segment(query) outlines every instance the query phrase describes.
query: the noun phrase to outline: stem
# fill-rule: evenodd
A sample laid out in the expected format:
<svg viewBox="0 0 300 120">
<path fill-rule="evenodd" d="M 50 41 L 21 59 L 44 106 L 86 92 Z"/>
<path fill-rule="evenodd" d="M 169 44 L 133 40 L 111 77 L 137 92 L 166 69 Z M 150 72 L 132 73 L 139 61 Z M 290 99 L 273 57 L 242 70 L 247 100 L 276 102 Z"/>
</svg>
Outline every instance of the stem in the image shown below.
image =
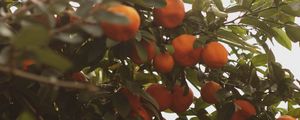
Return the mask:
<svg viewBox="0 0 300 120">
<path fill-rule="evenodd" d="M 89 91 L 93 91 L 94 92 L 99 90 L 99 88 L 98 87 L 93 85 L 87 84 L 76 82 L 72 82 L 60 80 L 54 78 L 42 76 L 37 75 L 13 68 L 8 67 L 4 66 L 0 66 L 0 72 L 7 73 L 11 74 L 12 75 L 28 79 L 29 80 L 35 81 L 41 83 L 47 84 L 60 87 L 76 89 L 85 89 Z"/>
</svg>

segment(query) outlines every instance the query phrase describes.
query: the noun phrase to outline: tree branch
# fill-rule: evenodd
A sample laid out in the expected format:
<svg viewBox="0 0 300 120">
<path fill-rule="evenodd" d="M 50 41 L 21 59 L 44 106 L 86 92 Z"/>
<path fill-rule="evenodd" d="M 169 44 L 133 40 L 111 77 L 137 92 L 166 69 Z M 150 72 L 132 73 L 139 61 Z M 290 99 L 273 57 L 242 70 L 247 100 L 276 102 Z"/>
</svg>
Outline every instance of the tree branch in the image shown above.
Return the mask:
<svg viewBox="0 0 300 120">
<path fill-rule="evenodd" d="M 97 86 L 89 84 L 82 83 L 59 80 L 58 79 L 49 77 L 41 76 L 26 72 L 17 69 L 4 66 L 0 66 L 0 72 L 7 73 L 16 76 L 24 78 L 41 83 L 47 84 L 60 87 L 76 89 L 86 89 L 86 90 L 95 92 L 99 90 L 99 88 Z"/>
</svg>

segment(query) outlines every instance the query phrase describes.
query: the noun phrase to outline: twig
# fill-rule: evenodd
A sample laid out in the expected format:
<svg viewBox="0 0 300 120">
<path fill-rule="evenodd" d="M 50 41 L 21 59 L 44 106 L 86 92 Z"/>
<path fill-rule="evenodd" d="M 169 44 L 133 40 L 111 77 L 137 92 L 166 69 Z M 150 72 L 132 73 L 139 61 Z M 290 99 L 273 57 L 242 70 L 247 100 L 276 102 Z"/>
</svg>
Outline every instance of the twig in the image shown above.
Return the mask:
<svg viewBox="0 0 300 120">
<path fill-rule="evenodd" d="M 78 89 L 85 89 L 89 91 L 93 91 L 94 92 L 99 90 L 99 88 L 98 87 L 94 85 L 81 83 L 77 82 L 73 82 L 60 80 L 54 78 L 42 76 L 37 75 L 13 68 L 8 67 L 4 66 L 0 66 L 0 72 L 7 73 L 11 73 L 9 74 L 24 78 L 41 83 L 48 84 L 55 86 L 67 88 Z"/>
</svg>

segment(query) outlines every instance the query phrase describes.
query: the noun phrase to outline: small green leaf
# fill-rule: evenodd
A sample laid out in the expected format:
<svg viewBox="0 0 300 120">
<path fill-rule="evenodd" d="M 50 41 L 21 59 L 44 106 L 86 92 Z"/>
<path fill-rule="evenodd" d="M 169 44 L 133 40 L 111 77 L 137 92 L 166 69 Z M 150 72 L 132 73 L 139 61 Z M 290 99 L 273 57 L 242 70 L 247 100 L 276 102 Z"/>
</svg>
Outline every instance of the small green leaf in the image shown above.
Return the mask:
<svg viewBox="0 0 300 120">
<path fill-rule="evenodd" d="M 267 24 L 263 22 L 258 20 L 259 19 L 248 17 L 244 17 L 246 18 L 241 19 L 240 23 L 242 23 L 250 25 L 256 28 L 260 28 L 258 29 L 260 30 L 267 35 L 269 36 L 267 37 L 271 38 L 273 35 L 271 31 L 273 30 L 267 25 Z"/>
<path fill-rule="evenodd" d="M 300 2 L 298 1 L 294 1 L 289 3 L 286 5 L 282 5 L 284 6 L 280 7 L 281 10 L 286 13 L 294 16 L 300 16 L 300 9 L 299 5 L 300 7 Z"/>
<path fill-rule="evenodd" d="M 282 29 L 276 28 L 275 27 L 271 29 L 275 32 L 274 33 L 275 37 L 274 35 L 276 41 L 283 46 L 288 49 L 291 50 L 292 46 L 291 40 L 290 39 L 287 35 Z"/>
<path fill-rule="evenodd" d="M 112 98 L 113 105 L 123 118 L 126 118 L 129 114 L 131 110 L 131 107 L 130 107 L 128 99 L 123 95 L 121 94 L 115 94 Z"/>
<path fill-rule="evenodd" d="M 272 17 L 278 14 L 279 13 L 277 8 L 270 8 L 272 9 L 268 9 L 263 11 L 259 13 L 259 16 L 269 18 L 267 17 Z"/>
<path fill-rule="evenodd" d="M 26 47 L 28 48 L 41 46 L 45 46 L 47 45 L 49 41 L 49 37 L 48 32 L 44 27 L 37 25 L 29 25 L 31 26 L 26 26 L 23 28 L 21 30 L 13 39 L 13 43 L 16 47 L 20 48 L 24 48 Z"/>
<path fill-rule="evenodd" d="M 71 67 L 71 65 L 70 61 L 63 57 L 59 55 L 50 49 L 44 48 L 40 49 L 37 49 L 33 51 L 35 54 L 37 58 L 40 62 L 45 64 L 56 68 L 62 71 L 64 71 Z"/>
<path fill-rule="evenodd" d="M 148 58 L 147 52 L 145 47 L 139 42 L 135 42 L 137 43 L 135 44 L 138 55 L 142 62 L 146 62 Z"/>
<path fill-rule="evenodd" d="M 296 24 L 292 23 L 294 24 L 287 24 L 285 27 L 286 34 L 287 34 L 290 39 L 294 42 L 296 42 L 300 41 L 300 26 Z"/>
<path fill-rule="evenodd" d="M 195 85 L 200 86 L 200 82 L 198 78 L 198 71 L 193 69 L 186 69 L 187 76 L 186 74 L 186 76 L 189 81 Z"/>
<path fill-rule="evenodd" d="M 100 11 L 96 11 L 94 15 L 97 20 L 109 23 L 115 24 L 119 24 L 124 25 L 129 24 L 129 21 L 127 17 L 123 15 L 117 14 L 110 12 L 109 12 L 102 10 L 98 10 Z"/>
<path fill-rule="evenodd" d="M 100 37 L 103 33 L 102 28 L 101 30 L 100 26 L 96 25 L 95 27 L 95 25 L 86 24 L 79 26 L 86 32 L 96 37 Z"/>
<path fill-rule="evenodd" d="M 268 60 L 268 56 L 265 54 L 260 54 L 252 58 L 252 60 L 251 60 L 253 65 L 256 66 L 261 66 L 267 64 Z"/>
<path fill-rule="evenodd" d="M 30 112 L 26 111 L 23 112 L 18 116 L 16 120 L 36 120 L 35 116 Z"/>
</svg>

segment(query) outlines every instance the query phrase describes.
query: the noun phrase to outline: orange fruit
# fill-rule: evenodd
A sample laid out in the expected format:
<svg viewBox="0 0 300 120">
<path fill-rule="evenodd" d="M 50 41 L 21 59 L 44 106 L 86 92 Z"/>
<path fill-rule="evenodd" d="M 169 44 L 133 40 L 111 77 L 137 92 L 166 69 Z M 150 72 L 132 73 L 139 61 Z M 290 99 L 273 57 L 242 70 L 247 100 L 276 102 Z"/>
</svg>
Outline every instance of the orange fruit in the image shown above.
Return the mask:
<svg viewBox="0 0 300 120">
<path fill-rule="evenodd" d="M 213 81 L 210 81 L 206 83 L 205 84 L 201 89 L 200 94 L 201 92 L 201 97 L 203 100 L 204 101 L 211 104 L 215 104 L 219 102 L 217 98 L 216 97 L 217 90 L 218 91 L 223 87 L 219 86 L 221 85 Z"/>
<path fill-rule="evenodd" d="M 297 119 L 293 117 L 288 115 L 285 115 L 281 116 L 275 120 L 295 120 Z"/>
<path fill-rule="evenodd" d="M 143 120 L 152 120 L 152 119 L 147 111 L 144 107 L 140 106 L 136 108 L 134 108 L 134 109 L 131 113 L 131 117 L 137 118 L 138 117 L 142 119 Z"/>
<path fill-rule="evenodd" d="M 159 110 L 161 111 L 165 110 L 171 106 L 172 104 L 172 97 L 171 93 L 165 86 L 158 84 L 155 83 L 155 84 L 150 85 L 146 90 L 147 93 L 155 99 L 159 106 Z"/>
<path fill-rule="evenodd" d="M 147 55 L 147 61 L 142 61 L 138 54 L 138 52 L 136 46 L 133 47 L 131 53 L 130 57 L 133 61 L 135 63 L 139 65 L 144 63 L 147 62 L 151 61 L 154 57 L 155 55 L 155 51 L 156 47 L 155 42 L 148 42 L 144 40 L 141 41 L 142 46 L 146 49 Z"/>
<path fill-rule="evenodd" d="M 124 5 L 118 4 L 120 5 L 115 5 L 108 8 L 107 11 L 120 15 L 124 16 L 128 19 L 129 23 L 127 24 L 122 24 L 110 23 L 103 21 L 100 22 L 100 23 L 105 35 L 113 40 L 121 42 L 124 42 L 129 40 L 135 37 L 136 34 L 139 29 L 140 23 L 140 17 L 137 11 L 132 7 Z"/>
<path fill-rule="evenodd" d="M 131 106 L 131 110 L 130 117 L 139 117 L 143 119 L 141 120 L 151 120 L 151 118 L 149 114 L 146 109 L 142 106 L 140 99 L 140 97 L 136 95 L 133 94 L 129 89 L 125 88 L 121 88 L 119 92 L 125 96 L 129 102 L 130 106 Z"/>
<path fill-rule="evenodd" d="M 185 112 L 193 102 L 193 97 L 194 99 L 193 93 L 190 88 L 188 92 L 185 96 L 184 91 L 184 87 L 181 86 L 176 84 L 173 88 L 172 91 L 172 104 L 170 108 L 173 112 L 180 113 Z"/>
<path fill-rule="evenodd" d="M 227 63 L 228 59 L 228 53 L 224 46 L 221 44 L 217 42 L 211 42 L 207 44 L 206 45 L 202 52 L 202 59 L 204 63 L 205 64 L 209 67 L 214 68 L 220 68 L 222 67 Z"/>
<path fill-rule="evenodd" d="M 24 71 L 28 71 L 30 66 L 36 63 L 35 62 L 35 61 L 31 59 L 26 59 L 22 61 L 22 68 Z"/>
<path fill-rule="evenodd" d="M 241 114 L 243 114 L 243 116 L 247 117 L 247 118 L 252 116 L 255 115 L 256 115 L 256 110 L 254 106 L 248 101 L 247 100 L 237 99 L 239 100 L 235 100 L 234 103 L 237 109 L 237 110 L 241 110 Z"/>
<path fill-rule="evenodd" d="M 172 42 L 173 48 L 174 46 L 174 51 L 173 56 L 176 62 L 180 65 L 185 67 L 189 67 L 193 66 L 199 62 L 201 58 L 202 49 L 201 47 L 195 48 L 194 47 L 194 42 L 196 41 L 196 37 L 192 35 L 184 34 L 175 38 Z"/>
<path fill-rule="evenodd" d="M 166 0 L 167 5 L 165 7 L 161 8 L 155 8 L 153 12 L 154 22 L 155 24 L 160 25 L 166 28 L 171 29 L 176 27 L 182 24 L 185 14 L 184 4 L 182 0 Z"/>
<path fill-rule="evenodd" d="M 157 71 L 163 73 L 168 73 L 172 71 L 174 64 L 174 60 L 172 56 L 167 52 L 163 53 L 162 53 L 155 56 L 153 61 L 154 67 L 156 70 Z"/>
<path fill-rule="evenodd" d="M 129 89 L 125 88 L 121 88 L 119 92 L 125 96 L 127 98 L 130 105 L 132 109 L 133 109 L 137 108 L 141 106 L 140 97 L 136 95 L 133 94 Z"/>
<path fill-rule="evenodd" d="M 237 110 L 239 111 L 235 111 L 232 115 L 231 120 L 246 120 L 249 118 L 245 116 L 244 116 L 241 110 Z"/>
<path fill-rule="evenodd" d="M 79 82 L 85 82 L 86 80 L 84 75 L 82 74 L 84 73 L 79 72 L 75 72 L 71 74 L 71 79 Z"/>
</svg>

